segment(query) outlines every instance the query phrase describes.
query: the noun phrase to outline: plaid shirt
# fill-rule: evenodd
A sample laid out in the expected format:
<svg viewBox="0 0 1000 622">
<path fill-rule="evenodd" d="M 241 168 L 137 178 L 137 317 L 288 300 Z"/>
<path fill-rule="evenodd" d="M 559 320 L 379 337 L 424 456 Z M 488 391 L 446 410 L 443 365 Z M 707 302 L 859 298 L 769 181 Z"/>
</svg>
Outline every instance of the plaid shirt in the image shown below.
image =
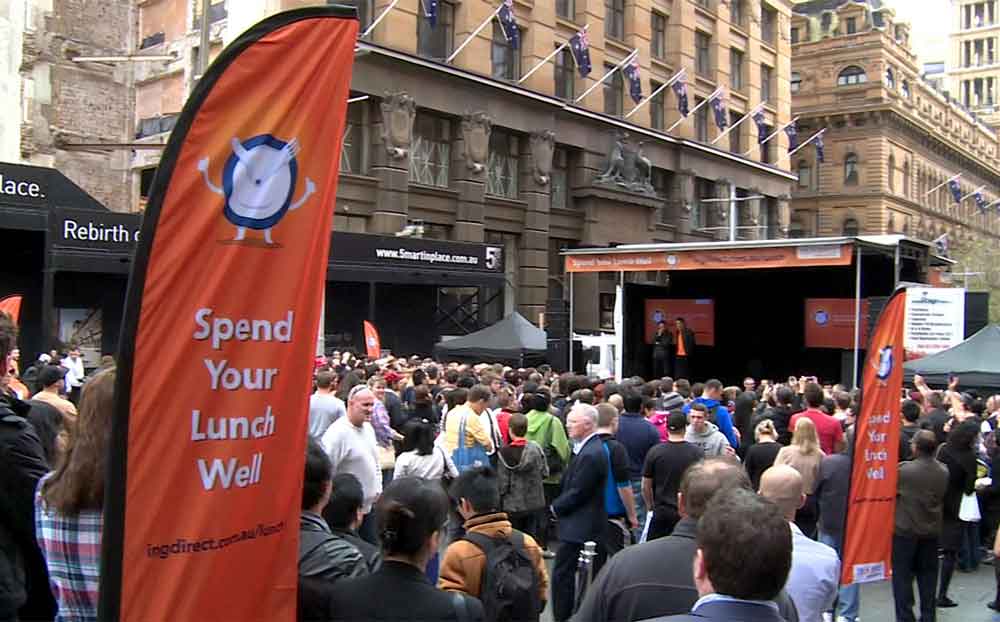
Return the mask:
<svg viewBox="0 0 1000 622">
<path fill-rule="evenodd" d="M 53 593 L 58 605 L 57 621 L 87 621 L 96 620 L 99 582 L 99 565 L 102 522 L 101 511 L 86 510 L 75 516 L 65 516 L 46 507 L 40 495 L 41 488 L 48 476 L 40 481 L 35 498 L 35 524 L 37 541 L 46 561 Z"/>
</svg>

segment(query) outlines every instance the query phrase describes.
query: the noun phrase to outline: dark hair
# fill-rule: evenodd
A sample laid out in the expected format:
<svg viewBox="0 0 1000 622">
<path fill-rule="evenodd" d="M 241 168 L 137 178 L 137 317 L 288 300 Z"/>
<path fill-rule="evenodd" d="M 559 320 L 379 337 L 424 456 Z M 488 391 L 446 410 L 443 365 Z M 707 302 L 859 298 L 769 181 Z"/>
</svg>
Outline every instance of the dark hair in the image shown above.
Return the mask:
<svg viewBox="0 0 1000 622">
<path fill-rule="evenodd" d="M 322 447 L 314 438 L 310 438 L 307 443 L 301 509 L 306 510 L 312 508 L 322 499 L 327 483 L 331 481 L 333 468 L 331 460 Z"/>
<path fill-rule="evenodd" d="M 431 404 L 432 400 L 431 391 L 427 385 L 422 384 L 414 387 L 414 399 L 413 397 L 414 404 Z"/>
<path fill-rule="evenodd" d="M 810 408 L 818 408 L 822 406 L 825 398 L 822 387 L 816 383 L 809 382 L 805 384 L 803 394 L 806 404 Z"/>
<path fill-rule="evenodd" d="M 923 456 L 933 456 L 938 444 L 936 436 L 933 431 L 927 430 L 919 430 L 914 436 L 912 440 L 915 452 Z"/>
<path fill-rule="evenodd" d="M 445 370 L 444 375 L 445 382 L 448 384 L 456 384 L 459 378 L 459 372 L 455 369 L 450 368 Z"/>
<path fill-rule="evenodd" d="M 353 387 L 364 383 L 359 373 L 355 370 L 347 373 L 340 382 L 336 395 L 340 399 L 346 403 L 348 399 L 350 392 Z"/>
<path fill-rule="evenodd" d="M 980 426 L 974 420 L 967 420 L 952 428 L 947 437 L 947 444 L 950 451 L 956 453 L 968 450 L 976 436 L 980 433 Z"/>
<path fill-rule="evenodd" d="M 931 391 L 927 396 L 927 403 L 932 409 L 936 409 L 944 407 L 944 401 L 943 397 L 940 392 L 935 391 Z"/>
<path fill-rule="evenodd" d="M 705 404 L 696 402 L 691 404 L 690 411 L 698 411 L 706 415 L 707 418 L 708 413 L 708 409 Z"/>
<path fill-rule="evenodd" d="M 677 317 L 675 320 L 675 322 L 679 322 L 686 325 L 686 320 L 682 317 Z"/>
<path fill-rule="evenodd" d="M 26 418 L 33 426 L 40 440 L 46 462 L 50 469 L 54 468 L 59 457 L 59 453 L 56 444 L 59 433 L 65 429 L 64 417 L 58 409 L 47 403 L 35 399 L 28 402 L 30 409 Z"/>
<path fill-rule="evenodd" d="M 640 387 L 640 394 L 644 397 L 655 397 L 659 389 L 659 383 L 655 381 L 651 381 L 644 384 Z"/>
<path fill-rule="evenodd" d="M 631 413 L 639 413 L 642 407 L 643 399 L 640 393 L 633 388 L 630 388 L 625 390 L 622 396 L 625 411 Z"/>
<path fill-rule="evenodd" d="M 456 387 L 467 389 L 471 389 L 476 386 L 477 382 L 475 377 L 466 373 L 465 375 L 460 376 L 456 382 Z"/>
<path fill-rule="evenodd" d="M 449 410 L 450 410 L 466 402 L 468 390 L 463 388 L 457 388 L 445 393 L 445 400 Z"/>
<path fill-rule="evenodd" d="M 847 410 L 851 405 L 852 399 L 850 394 L 845 391 L 839 391 L 834 394 L 834 398 L 837 408 L 843 410 Z"/>
<path fill-rule="evenodd" d="M 508 420 L 508 428 L 510 433 L 520 438 L 526 437 L 528 426 L 528 421 L 526 415 L 521 413 L 513 413 Z"/>
<path fill-rule="evenodd" d="M 476 384 L 469 389 L 467 397 L 467 402 L 473 402 L 488 401 L 492 396 L 492 392 L 488 385 Z"/>
<path fill-rule="evenodd" d="M 921 412 L 921 408 L 919 404 L 912 400 L 906 400 L 902 403 L 901 410 L 903 419 L 909 422 L 915 422 L 919 419 Z"/>
<path fill-rule="evenodd" d="M 695 398 L 700 397 L 703 395 L 705 387 L 704 383 L 697 382 L 691 385 L 690 396 Z"/>
<path fill-rule="evenodd" d="M 737 489 L 752 490 L 752 486 L 746 471 L 735 459 L 727 457 L 712 457 L 700 461 L 690 466 L 682 475 L 679 491 L 683 496 L 685 512 L 688 517 L 697 519 L 702 516 L 709 501 L 718 491 Z"/>
<path fill-rule="evenodd" d="M 471 504 L 473 511 L 479 514 L 494 512 L 500 508 L 500 497 L 496 474 L 490 467 L 484 466 L 470 469 L 462 473 L 450 487 L 450 496 L 455 500 L 465 499 Z"/>
<path fill-rule="evenodd" d="M 0 312 L 0 362 L 5 362 L 10 352 L 16 347 L 17 331 L 17 327 L 6 313 Z M 3 370 L 5 374 L 7 370 Z"/>
<path fill-rule="evenodd" d="M 774 398 L 777 406 L 789 406 L 793 403 L 795 395 L 791 388 L 784 386 L 779 386 L 774 393 Z"/>
<path fill-rule="evenodd" d="M 538 391 L 538 392 L 525 396 L 527 398 L 527 405 L 529 410 L 536 410 L 546 412 L 550 405 L 550 397 L 546 392 Z"/>
<path fill-rule="evenodd" d="M 423 369 L 418 368 L 413 371 L 412 376 L 412 381 L 415 386 L 423 385 L 426 381 L 426 374 Z"/>
<path fill-rule="evenodd" d="M 357 517 L 357 512 L 364 504 L 364 492 L 361 484 L 357 477 L 349 473 L 342 473 L 335 476 L 332 481 L 332 490 L 330 500 L 323 512 L 324 517 L 331 528 L 345 530 L 350 528 L 352 523 Z"/>
<path fill-rule="evenodd" d="M 333 384 L 336 377 L 332 371 L 322 370 L 316 376 L 316 387 L 323 389 L 329 389 Z"/>
<path fill-rule="evenodd" d="M 716 379 L 710 379 L 705 382 L 703 387 L 703 391 L 721 391 L 723 388 L 723 384 L 720 380 Z"/>
<path fill-rule="evenodd" d="M 436 380 L 438 376 L 438 367 L 432 364 L 427 366 L 426 370 L 426 374 L 427 378 L 432 380 Z"/>
<path fill-rule="evenodd" d="M 434 424 L 422 419 L 411 419 L 404 426 L 403 432 L 404 436 L 402 449 L 404 452 L 409 451 L 415 451 L 419 455 L 428 455 L 432 454 L 434 450 L 435 428 Z"/>
<path fill-rule="evenodd" d="M 442 529 L 448 515 L 448 500 L 439 482 L 413 477 L 394 479 L 384 490 L 375 507 L 377 531 L 384 555 L 396 555 L 411 556 L 416 554 L 423 548 L 434 533 Z"/>
<path fill-rule="evenodd" d="M 659 386 L 661 393 L 669 393 L 674 391 L 674 379 L 668 376 L 664 376 L 660 381 Z"/>
<path fill-rule="evenodd" d="M 656 409 L 656 400 L 651 397 L 645 397 L 642 401 L 642 411 L 644 412 L 650 410 Z"/>
<path fill-rule="evenodd" d="M 834 399 L 830 398 L 824 398 L 821 408 L 822 411 L 828 415 L 833 415 L 836 410 L 836 403 Z"/>
<path fill-rule="evenodd" d="M 680 395 L 686 399 L 690 397 L 692 393 L 692 388 L 688 379 L 681 378 L 674 381 L 674 390 Z"/>
<path fill-rule="evenodd" d="M 773 600 L 783 588 L 790 572 L 792 557 L 792 536 L 787 521 L 776 504 L 746 489 L 737 489 L 712 497 L 698 523 L 696 540 L 703 557 L 708 577 L 717 593 L 745 600 Z M 747 551 L 753 551 L 753 555 L 747 555 Z"/>
</svg>

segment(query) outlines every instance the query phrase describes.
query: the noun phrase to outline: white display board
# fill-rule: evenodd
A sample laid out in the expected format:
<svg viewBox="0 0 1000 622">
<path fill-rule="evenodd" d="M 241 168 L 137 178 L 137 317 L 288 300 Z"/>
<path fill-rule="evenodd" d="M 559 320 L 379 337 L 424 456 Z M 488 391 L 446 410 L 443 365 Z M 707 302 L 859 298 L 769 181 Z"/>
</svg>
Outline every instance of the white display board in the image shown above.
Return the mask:
<svg viewBox="0 0 1000 622">
<path fill-rule="evenodd" d="M 904 344 L 907 360 L 935 354 L 959 344 L 964 340 L 965 318 L 965 289 L 957 288 L 908 288 L 907 293 Z"/>
</svg>

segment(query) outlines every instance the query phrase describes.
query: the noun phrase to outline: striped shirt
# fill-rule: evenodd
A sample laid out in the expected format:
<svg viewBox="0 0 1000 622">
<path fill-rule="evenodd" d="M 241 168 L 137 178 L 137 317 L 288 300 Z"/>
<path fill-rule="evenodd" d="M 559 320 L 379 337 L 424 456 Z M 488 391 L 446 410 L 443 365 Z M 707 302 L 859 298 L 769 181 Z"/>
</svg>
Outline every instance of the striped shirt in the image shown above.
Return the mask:
<svg viewBox="0 0 1000 622">
<path fill-rule="evenodd" d="M 58 605 L 57 621 L 97 621 L 97 612 L 102 516 L 101 511 L 85 510 L 74 516 L 66 516 L 47 508 L 40 494 L 41 488 L 49 476 L 45 476 L 39 483 L 35 498 L 35 527 L 38 544 L 45 558 L 53 593 Z"/>
</svg>

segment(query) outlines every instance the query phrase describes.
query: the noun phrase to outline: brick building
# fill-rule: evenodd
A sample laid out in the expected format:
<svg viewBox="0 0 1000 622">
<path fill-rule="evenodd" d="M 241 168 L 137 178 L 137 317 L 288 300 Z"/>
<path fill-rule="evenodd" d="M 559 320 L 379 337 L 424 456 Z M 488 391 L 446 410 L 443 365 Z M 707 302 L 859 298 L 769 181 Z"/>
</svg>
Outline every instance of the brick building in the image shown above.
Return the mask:
<svg viewBox="0 0 1000 622">
<path fill-rule="evenodd" d="M 945 185 L 929 195 L 929 191 L 959 172 L 963 197 L 980 188 L 987 202 L 997 200 L 1000 187 L 998 140 L 996 132 L 962 105 L 921 78 L 920 68 L 910 46 L 908 24 L 895 22 L 893 11 L 878 1 L 818 0 L 797 4 L 792 22 L 792 109 L 799 122 L 801 137 L 826 127 L 826 163 L 818 164 L 811 148 L 797 154 L 793 165 L 798 177 L 792 203 L 791 234 L 797 236 L 902 233 L 930 241 L 947 232 L 952 245 L 974 236 L 1000 237 L 996 205 L 983 214 L 970 196 L 958 207 Z"/>
</svg>

